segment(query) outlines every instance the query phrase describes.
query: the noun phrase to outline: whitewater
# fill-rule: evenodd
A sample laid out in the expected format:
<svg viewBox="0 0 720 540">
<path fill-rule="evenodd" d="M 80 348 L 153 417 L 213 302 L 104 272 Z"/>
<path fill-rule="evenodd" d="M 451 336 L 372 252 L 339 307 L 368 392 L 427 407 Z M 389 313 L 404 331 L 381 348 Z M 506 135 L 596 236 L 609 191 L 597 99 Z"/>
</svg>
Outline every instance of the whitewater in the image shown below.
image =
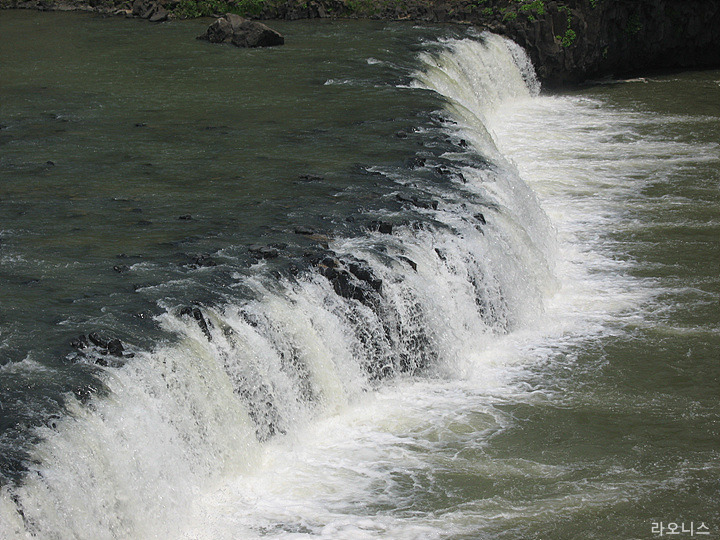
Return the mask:
<svg viewBox="0 0 720 540">
<path fill-rule="evenodd" d="M 502 454 L 493 446 L 523 420 L 523 407 L 563 407 L 565 388 L 541 382 L 543 369 L 573 370 L 578 348 L 627 324 L 641 325 L 659 293 L 651 280 L 631 275 L 632 262 L 613 256 L 614 246 L 598 232 L 622 220 L 624 203 L 638 187 L 631 182 L 639 169 L 659 167 L 651 158 L 664 151 L 686 160 L 670 142 L 637 140 L 631 148 L 621 136 L 647 118 L 607 110 L 599 100 L 542 95 L 532 66 L 523 50 L 505 38 L 485 33 L 426 44 L 406 91 L 438 93 L 446 102 L 441 132 L 455 143 L 455 151 L 443 154 L 449 186 L 380 167 L 370 171 L 415 192 L 413 220 L 388 207 L 374 232 L 328 239 L 328 254 L 294 275 L 277 275 L 264 260 L 254 265 L 251 277 L 240 273 L 221 304 L 192 306 L 200 315 L 167 304 L 156 322 L 177 339 L 133 352 L 135 356 L 120 366 L 106 368 L 101 376 L 107 391 L 85 403 L 73 398 L 65 416 L 35 432 L 39 438 L 22 482 L 0 491 L 0 537 L 5 538 L 111 539 L 115 538 L 252 539 L 256 538 L 407 539 L 500 537 L 530 520 L 601 509 L 623 496 L 655 485 L 630 471 L 609 469 L 593 482 L 576 481 L 572 464 Z M 513 483 L 537 488 L 513 496 Z M 542 489 L 560 483 L 565 490 Z"/>
</svg>

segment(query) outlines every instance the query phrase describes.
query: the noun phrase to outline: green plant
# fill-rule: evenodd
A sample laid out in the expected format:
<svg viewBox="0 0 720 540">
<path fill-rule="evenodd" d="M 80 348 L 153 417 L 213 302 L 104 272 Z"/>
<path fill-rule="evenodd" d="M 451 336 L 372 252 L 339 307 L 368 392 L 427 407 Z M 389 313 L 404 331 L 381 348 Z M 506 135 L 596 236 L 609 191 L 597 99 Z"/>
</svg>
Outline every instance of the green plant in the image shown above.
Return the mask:
<svg viewBox="0 0 720 540">
<path fill-rule="evenodd" d="M 556 36 L 557 39 L 560 40 L 562 47 L 567 48 L 573 45 L 577 37 L 576 33 L 572 28 L 568 28 L 563 36 Z"/>
<path fill-rule="evenodd" d="M 540 16 L 545 14 L 545 5 L 543 0 L 534 0 L 530 2 L 523 2 L 519 9 L 521 12 L 525 12 L 531 15 L 534 14 Z"/>
<path fill-rule="evenodd" d="M 503 17 L 504 22 L 516 20 L 518 15 L 516 12 L 511 11 L 507 11 Z"/>
<path fill-rule="evenodd" d="M 556 35 L 555 37 L 560 43 L 562 47 L 567 48 L 572 46 L 575 42 L 577 35 L 575 31 L 571 28 L 572 22 L 572 12 L 569 7 L 564 5 L 559 7 L 558 11 L 566 14 L 566 30 L 564 35 Z"/>
</svg>

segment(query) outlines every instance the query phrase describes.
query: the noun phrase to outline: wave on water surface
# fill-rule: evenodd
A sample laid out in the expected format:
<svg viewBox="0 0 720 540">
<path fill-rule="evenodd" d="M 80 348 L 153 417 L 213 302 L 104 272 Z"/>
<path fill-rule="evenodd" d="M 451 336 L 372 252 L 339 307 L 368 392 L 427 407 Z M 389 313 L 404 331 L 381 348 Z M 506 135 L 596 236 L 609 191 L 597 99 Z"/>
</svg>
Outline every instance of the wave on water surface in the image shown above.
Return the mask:
<svg viewBox="0 0 720 540">
<path fill-rule="evenodd" d="M 4 538 L 145 538 L 278 536 L 300 534 L 350 538 L 388 533 L 398 524 L 342 524 L 342 504 L 372 504 L 360 495 L 340 492 L 345 474 L 353 491 L 360 476 L 371 490 L 373 472 L 356 463 L 318 465 L 322 452 L 312 436 L 330 428 L 338 437 L 327 440 L 327 455 L 342 459 L 337 450 L 344 444 L 357 444 L 347 455 L 383 462 L 381 434 L 363 451 L 362 431 L 384 405 L 407 407 L 404 423 L 417 424 L 427 411 L 413 403 L 412 391 L 443 394 L 452 406 L 454 392 L 444 382 L 499 377 L 487 355 L 507 336 L 532 326 L 542 316 L 544 296 L 555 287 L 553 275 L 554 240 L 551 225 L 532 192 L 496 146 L 488 116 L 506 100 L 530 98 L 539 91 L 532 67 L 520 47 L 498 36 L 483 34 L 479 40 L 449 40 L 435 53 L 422 53 L 414 87 L 418 92 L 435 91 L 446 98 L 451 119 L 445 125 L 446 136 L 455 141 L 456 151 L 444 155 L 442 166 L 429 159 L 416 162 L 415 170 L 432 170 L 450 181 L 430 184 L 412 171 L 376 171 L 396 181 L 401 211 L 387 210 L 366 235 L 331 239 L 327 252 L 311 260 L 306 270 L 278 277 L 265 262 L 241 286 L 253 294 L 222 305 L 169 306 L 158 322 L 178 338 L 105 369 L 102 377 L 108 393 L 83 403 L 71 399 L 68 416 L 36 432 L 40 438 L 22 482 L 2 488 L 0 499 L 0 535 Z M 317 494 L 307 493 L 303 503 L 303 471 L 288 471 L 281 459 L 296 463 L 293 452 L 304 454 L 307 475 L 327 470 L 338 476 L 323 488 L 345 502 L 326 503 L 326 513 L 317 511 Z M 256 472 L 270 467 L 296 484 L 284 487 L 299 507 L 282 510 L 281 489 L 273 509 L 254 498 L 264 484 Z M 224 503 L 235 508 L 236 521 L 228 525 L 238 536 L 220 532 L 222 519 L 198 525 Z M 489 409 L 477 421 L 491 429 L 503 420 Z M 400 400 L 391 391 L 399 385 L 412 390 Z M 81 362 L 100 359 L 89 345 Z M 406 535 L 429 533 L 420 524 Z M 303 516 L 302 503 L 313 516 Z M 253 487 L 243 493 L 240 484 Z"/>
</svg>

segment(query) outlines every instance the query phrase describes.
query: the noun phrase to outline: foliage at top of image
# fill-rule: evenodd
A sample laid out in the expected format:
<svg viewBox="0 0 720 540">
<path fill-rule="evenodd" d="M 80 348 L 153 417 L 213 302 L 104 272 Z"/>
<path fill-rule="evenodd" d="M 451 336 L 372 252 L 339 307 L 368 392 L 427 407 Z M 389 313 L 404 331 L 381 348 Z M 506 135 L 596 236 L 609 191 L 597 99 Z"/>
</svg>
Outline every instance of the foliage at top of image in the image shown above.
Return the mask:
<svg viewBox="0 0 720 540">
<path fill-rule="evenodd" d="M 172 12 L 179 18 L 186 18 L 209 17 L 225 13 L 234 13 L 243 16 L 257 16 L 261 13 L 264 6 L 264 0 L 181 0 Z"/>
</svg>

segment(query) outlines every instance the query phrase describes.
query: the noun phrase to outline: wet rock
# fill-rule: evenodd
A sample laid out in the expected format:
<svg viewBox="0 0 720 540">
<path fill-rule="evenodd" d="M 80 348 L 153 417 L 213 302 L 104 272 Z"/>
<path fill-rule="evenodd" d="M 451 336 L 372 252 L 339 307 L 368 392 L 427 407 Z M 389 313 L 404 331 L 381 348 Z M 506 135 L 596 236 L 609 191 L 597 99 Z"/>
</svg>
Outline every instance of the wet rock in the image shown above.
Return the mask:
<svg viewBox="0 0 720 540">
<path fill-rule="evenodd" d="M 71 339 L 70 344 L 71 347 L 77 350 L 81 350 L 87 348 L 90 344 L 88 339 L 86 335 L 81 335 L 76 338 Z"/>
<path fill-rule="evenodd" d="M 374 276 L 370 268 L 363 263 L 353 261 L 346 263 L 334 258 L 325 258 L 317 266 L 320 274 L 330 281 L 336 294 L 344 298 L 356 300 L 373 309 L 377 309 L 382 288 L 382 280 Z"/>
<path fill-rule="evenodd" d="M 201 330 L 208 340 L 208 341 L 212 341 L 212 336 L 208 324 L 201 311 L 198 307 L 183 307 L 180 311 L 180 316 L 189 316 L 196 320 L 197 323 Z"/>
<path fill-rule="evenodd" d="M 96 364 L 105 367 L 111 364 L 106 359 L 98 355 L 110 355 L 119 358 L 130 358 L 134 357 L 134 353 L 125 353 L 125 349 L 120 339 L 114 338 L 107 340 L 103 339 L 97 332 L 93 332 L 86 336 L 82 335 L 70 340 L 70 346 L 78 352 L 78 357 L 92 360 Z"/>
<path fill-rule="evenodd" d="M 474 216 L 475 219 L 483 225 L 484 225 L 487 223 L 485 218 L 483 214 L 481 213 L 476 213 Z"/>
<path fill-rule="evenodd" d="M 405 131 L 399 131 L 396 133 L 396 137 L 401 139 L 405 139 L 409 136 L 408 135 Z"/>
<path fill-rule="evenodd" d="M 408 196 L 401 194 L 397 194 L 396 197 L 397 200 L 404 203 L 408 203 L 416 207 L 424 209 L 431 209 L 436 210 L 438 207 L 438 202 L 433 200 L 422 200 L 415 196 Z"/>
<path fill-rule="evenodd" d="M 350 272 L 360 280 L 368 284 L 376 291 L 380 294 L 382 287 L 382 280 L 375 277 L 368 266 L 364 266 L 358 263 L 351 262 L 347 265 Z"/>
<path fill-rule="evenodd" d="M 107 349 L 108 342 L 100 337 L 97 332 L 93 332 L 88 335 L 89 342 L 98 347 L 103 349 Z"/>
<path fill-rule="evenodd" d="M 398 255 L 398 259 L 406 263 L 416 272 L 417 272 L 417 263 L 416 263 L 408 257 L 400 255 L 399 257 Z"/>
<path fill-rule="evenodd" d="M 368 225 L 368 229 L 371 231 L 375 231 L 379 232 L 383 234 L 392 234 L 393 228 L 393 224 L 385 221 L 373 220 Z"/>
<path fill-rule="evenodd" d="M 295 227 L 294 232 L 295 234 L 308 236 L 312 236 L 316 234 L 315 230 L 312 229 L 312 228 L 300 226 L 299 227 Z"/>
<path fill-rule="evenodd" d="M 229 13 L 219 18 L 209 26 L 205 33 L 197 38 L 214 43 L 224 43 L 229 42 L 236 46 L 252 48 L 259 47 L 275 46 L 284 44 L 284 38 L 280 33 L 257 21 L 245 19 L 235 14 Z"/>
<path fill-rule="evenodd" d="M 108 353 L 114 356 L 119 357 L 123 357 L 124 348 L 122 343 L 119 339 L 115 338 L 108 341 L 107 344 L 107 349 Z"/>
<path fill-rule="evenodd" d="M 420 157 L 414 157 L 406 162 L 406 167 L 411 169 L 415 169 L 424 167 L 426 163 L 426 158 Z"/>
<path fill-rule="evenodd" d="M 251 245 L 248 249 L 250 253 L 254 256 L 259 259 L 271 259 L 279 257 L 279 253 L 278 249 L 269 246 Z"/>
<path fill-rule="evenodd" d="M 124 273 L 129 271 L 129 266 L 122 264 L 124 265 L 117 265 L 113 266 L 113 270 L 118 273 Z"/>
<path fill-rule="evenodd" d="M 189 267 L 194 269 L 198 268 L 202 268 L 211 267 L 217 266 L 217 262 L 209 255 L 205 254 L 201 254 L 192 258 L 192 261 Z"/>
<path fill-rule="evenodd" d="M 189 221 L 193 219 L 191 214 L 185 214 L 178 217 L 178 220 Z"/>
<path fill-rule="evenodd" d="M 306 182 L 316 182 L 323 181 L 324 179 L 325 178 L 319 175 L 309 174 L 303 174 L 298 177 L 299 180 Z"/>
</svg>

